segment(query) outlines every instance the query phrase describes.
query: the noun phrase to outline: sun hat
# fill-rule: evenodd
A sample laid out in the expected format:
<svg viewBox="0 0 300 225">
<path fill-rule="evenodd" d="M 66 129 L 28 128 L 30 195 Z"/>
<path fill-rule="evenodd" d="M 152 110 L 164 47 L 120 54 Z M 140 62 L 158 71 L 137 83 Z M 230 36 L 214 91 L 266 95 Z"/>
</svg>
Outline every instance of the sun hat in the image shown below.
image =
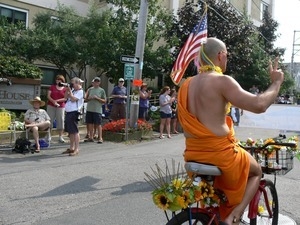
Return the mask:
<svg viewBox="0 0 300 225">
<path fill-rule="evenodd" d="M 124 80 L 125 79 L 121 78 L 118 80 L 119 82 L 124 81 Z"/>
<path fill-rule="evenodd" d="M 39 102 L 41 107 L 43 107 L 45 104 L 45 102 L 41 100 L 41 98 L 37 96 L 35 98 L 29 101 L 32 106 L 34 103 L 35 102 Z"/>
</svg>

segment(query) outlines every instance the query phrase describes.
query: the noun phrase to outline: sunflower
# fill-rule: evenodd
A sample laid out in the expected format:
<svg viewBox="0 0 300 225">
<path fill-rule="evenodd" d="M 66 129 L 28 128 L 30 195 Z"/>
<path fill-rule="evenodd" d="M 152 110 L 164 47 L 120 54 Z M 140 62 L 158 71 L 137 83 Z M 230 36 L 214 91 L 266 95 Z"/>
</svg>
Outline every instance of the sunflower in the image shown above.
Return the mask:
<svg viewBox="0 0 300 225">
<path fill-rule="evenodd" d="M 153 198 L 154 203 L 160 208 L 164 210 L 167 210 L 169 206 L 169 202 L 170 204 L 169 200 L 166 195 L 161 193 L 161 194 L 154 195 Z"/>
</svg>

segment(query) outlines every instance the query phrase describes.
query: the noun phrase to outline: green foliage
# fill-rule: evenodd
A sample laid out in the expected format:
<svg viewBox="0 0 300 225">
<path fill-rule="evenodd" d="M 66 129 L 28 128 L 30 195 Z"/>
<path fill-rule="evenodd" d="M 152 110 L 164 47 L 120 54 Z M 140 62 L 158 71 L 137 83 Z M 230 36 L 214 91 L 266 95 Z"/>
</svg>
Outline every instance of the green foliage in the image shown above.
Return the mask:
<svg viewBox="0 0 300 225">
<path fill-rule="evenodd" d="M 274 43 L 277 37 L 275 33 L 279 24 L 271 18 L 269 14 L 266 13 L 263 20 L 263 25 L 257 29 L 246 15 L 240 14 L 229 4 L 225 1 L 207 0 L 208 7 L 208 37 L 216 37 L 225 42 L 229 53 L 226 73 L 234 77 L 241 85 L 244 89 L 248 90 L 253 85 L 257 85 L 260 90 L 264 90 L 270 85 L 270 78 L 267 70 L 269 60 L 275 58 L 275 56 L 282 56 L 285 49 L 274 48 Z M 201 1 L 195 4 L 190 2 L 186 3 L 178 12 L 178 19 L 173 18 L 173 25 L 166 33 L 165 39 L 170 47 L 175 49 L 172 55 L 171 63 L 166 64 L 165 70 L 170 73 L 172 66 L 176 59 L 179 52 L 186 41 L 197 20 L 199 22 L 204 10 L 204 3 Z M 185 77 L 192 76 L 197 74 L 196 68 L 192 62 L 187 69 L 185 73 Z M 290 89 L 293 85 L 287 74 L 281 92 Z M 165 80 L 167 85 L 173 85 L 168 75 Z M 280 65 L 283 69 L 286 75 L 287 71 Z"/>
<path fill-rule="evenodd" d="M 37 66 L 30 64 L 27 63 L 22 60 L 21 60 L 16 57 L 6 56 L 0 55 L 0 76 L 9 77 L 28 78 L 38 79 L 42 78 L 42 72 Z"/>
</svg>

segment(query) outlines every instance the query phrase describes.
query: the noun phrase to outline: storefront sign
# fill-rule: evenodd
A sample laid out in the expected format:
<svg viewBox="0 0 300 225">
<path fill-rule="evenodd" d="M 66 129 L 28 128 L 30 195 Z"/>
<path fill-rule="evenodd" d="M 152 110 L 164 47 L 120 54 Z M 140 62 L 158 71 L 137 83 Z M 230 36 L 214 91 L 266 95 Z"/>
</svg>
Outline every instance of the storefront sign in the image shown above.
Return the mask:
<svg viewBox="0 0 300 225">
<path fill-rule="evenodd" d="M 7 86 L 6 84 L 0 84 L 0 108 L 4 108 L 10 110 L 14 109 L 15 110 L 26 110 L 31 107 L 29 100 L 33 99 L 36 96 L 40 96 L 40 82 L 30 82 L 33 84 L 27 84 L 27 82 L 21 82 L 17 83 L 13 81 L 11 86 Z"/>
</svg>

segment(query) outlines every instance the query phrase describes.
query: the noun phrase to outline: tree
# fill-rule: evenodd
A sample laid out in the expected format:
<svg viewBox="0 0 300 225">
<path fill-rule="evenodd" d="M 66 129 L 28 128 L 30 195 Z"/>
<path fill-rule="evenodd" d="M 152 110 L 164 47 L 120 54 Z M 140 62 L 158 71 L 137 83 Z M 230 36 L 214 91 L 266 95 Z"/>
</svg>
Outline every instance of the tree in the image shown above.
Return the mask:
<svg viewBox="0 0 300 225">
<path fill-rule="evenodd" d="M 244 89 L 248 90 L 253 84 L 258 85 L 262 91 L 268 86 L 270 81 L 267 69 L 269 60 L 276 55 L 282 56 L 285 50 L 274 48 L 274 43 L 277 37 L 274 33 L 279 25 L 267 14 L 265 15 L 262 26 L 257 29 L 247 16 L 238 12 L 225 1 L 209 0 L 205 2 L 208 4 L 208 36 L 218 38 L 225 42 L 229 53 L 228 58 L 228 64 L 226 73 L 234 77 L 241 85 Z M 172 63 L 176 59 L 189 34 L 204 12 L 204 4 L 202 1 L 196 4 L 189 2 L 184 5 L 178 12 L 178 18 L 174 18 L 173 25 L 169 31 L 167 31 L 165 37 L 170 47 L 174 49 L 172 53 Z M 197 73 L 195 66 L 191 63 L 185 73 L 185 77 L 192 76 Z M 172 64 L 166 66 L 166 70 L 171 71 Z M 171 80 L 167 76 L 166 82 L 171 85 Z M 287 86 L 291 82 L 286 82 Z"/>
<path fill-rule="evenodd" d="M 83 18 L 77 15 L 76 12 L 72 8 L 66 7 L 60 5 L 58 10 L 54 12 L 49 11 L 40 13 L 36 15 L 33 21 L 34 27 L 33 29 L 28 29 L 20 36 L 19 41 L 24 46 L 23 50 L 20 54 L 24 55 L 31 60 L 41 60 L 45 62 L 51 63 L 71 77 L 71 72 L 75 73 L 77 76 L 81 77 L 87 62 L 83 51 L 88 51 L 90 47 L 81 42 L 81 38 L 79 34 Z"/>
<path fill-rule="evenodd" d="M 9 23 L 5 20 L 0 20 L 0 62 L 0 77 L 9 77 L 28 78 L 39 79 L 42 77 L 42 73 L 40 69 L 36 66 L 31 63 L 24 57 L 20 57 L 19 52 L 20 48 L 18 48 L 18 38 L 24 29 L 25 29 L 24 24 L 21 23 L 17 24 L 13 24 Z"/>
<path fill-rule="evenodd" d="M 41 79 L 42 77 L 42 71 L 36 66 L 28 63 L 16 57 L 12 56 L 6 56 L 0 55 L 0 76 L 3 77 L 9 77 L 26 78 Z"/>
<path fill-rule="evenodd" d="M 34 28 L 26 30 L 19 38 L 19 43 L 24 43 L 21 54 L 30 60 L 37 59 L 54 64 L 71 77 L 71 71 L 81 78 L 87 65 L 95 69 L 101 74 L 105 74 L 110 78 L 111 82 L 116 82 L 123 74 L 124 65 L 120 61 L 120 55 L 134 55 L 138 22 L 137 13 L 138 9 L 134 1 L 107 1 L 116 5 L 101 12 L 95 5 L 92 4 L 86 17 L 79 16 L 76 11 L 69 7 L 59 5 L 57 11 L 53 12 L 44 12 L 37 15 L 34 19 Z M 162 45 L 157 49 L 154 44 L 162 37 L 161 33 L 171 14 L 158 6 L 158 1 L 151 0 L 149 3 L 150 18 L 148 22 L 145 50 L 144 77 L 153 78 L 159 74 L 163 69 L 162 63 L 159 59 L 165 56 L 169 50 Z"/>
<path fill-rule="evenodd" d="M 238 14 L 229 4 L 224 1 L 207 0 L 208 7 L 208 37 L 217 37 L 226 43 L 229 54 L 230 53 L 228 66 L 226 73 L 231 74 L 240 74 L 246 69 L 248 65 L 253 63 L 253 60 L 250 56 L 253 50 L 252 46 L 255 44 L 251 38 L 255 34 L 255 30 L 251 22 L 242 15 Z M 175 49 L 173 53 L 173 61 L 175 61 L 180 50 L 187 39 L 188 35 L 204 13 L 204 3 L 192 3 L 188 2 L 178 11 L 178 20 L 174 19 L 174 23 L 172 29 L 168 32 L 166 37 L 170 45 L 180 43 Z M 191 76 L 196 74 L 195 67 L 191 64 L 186 72 L 186 76 Z M 170 39 L 167 37 L 172 37 L 177 36 L 179 40 Z"/>
</svg>

